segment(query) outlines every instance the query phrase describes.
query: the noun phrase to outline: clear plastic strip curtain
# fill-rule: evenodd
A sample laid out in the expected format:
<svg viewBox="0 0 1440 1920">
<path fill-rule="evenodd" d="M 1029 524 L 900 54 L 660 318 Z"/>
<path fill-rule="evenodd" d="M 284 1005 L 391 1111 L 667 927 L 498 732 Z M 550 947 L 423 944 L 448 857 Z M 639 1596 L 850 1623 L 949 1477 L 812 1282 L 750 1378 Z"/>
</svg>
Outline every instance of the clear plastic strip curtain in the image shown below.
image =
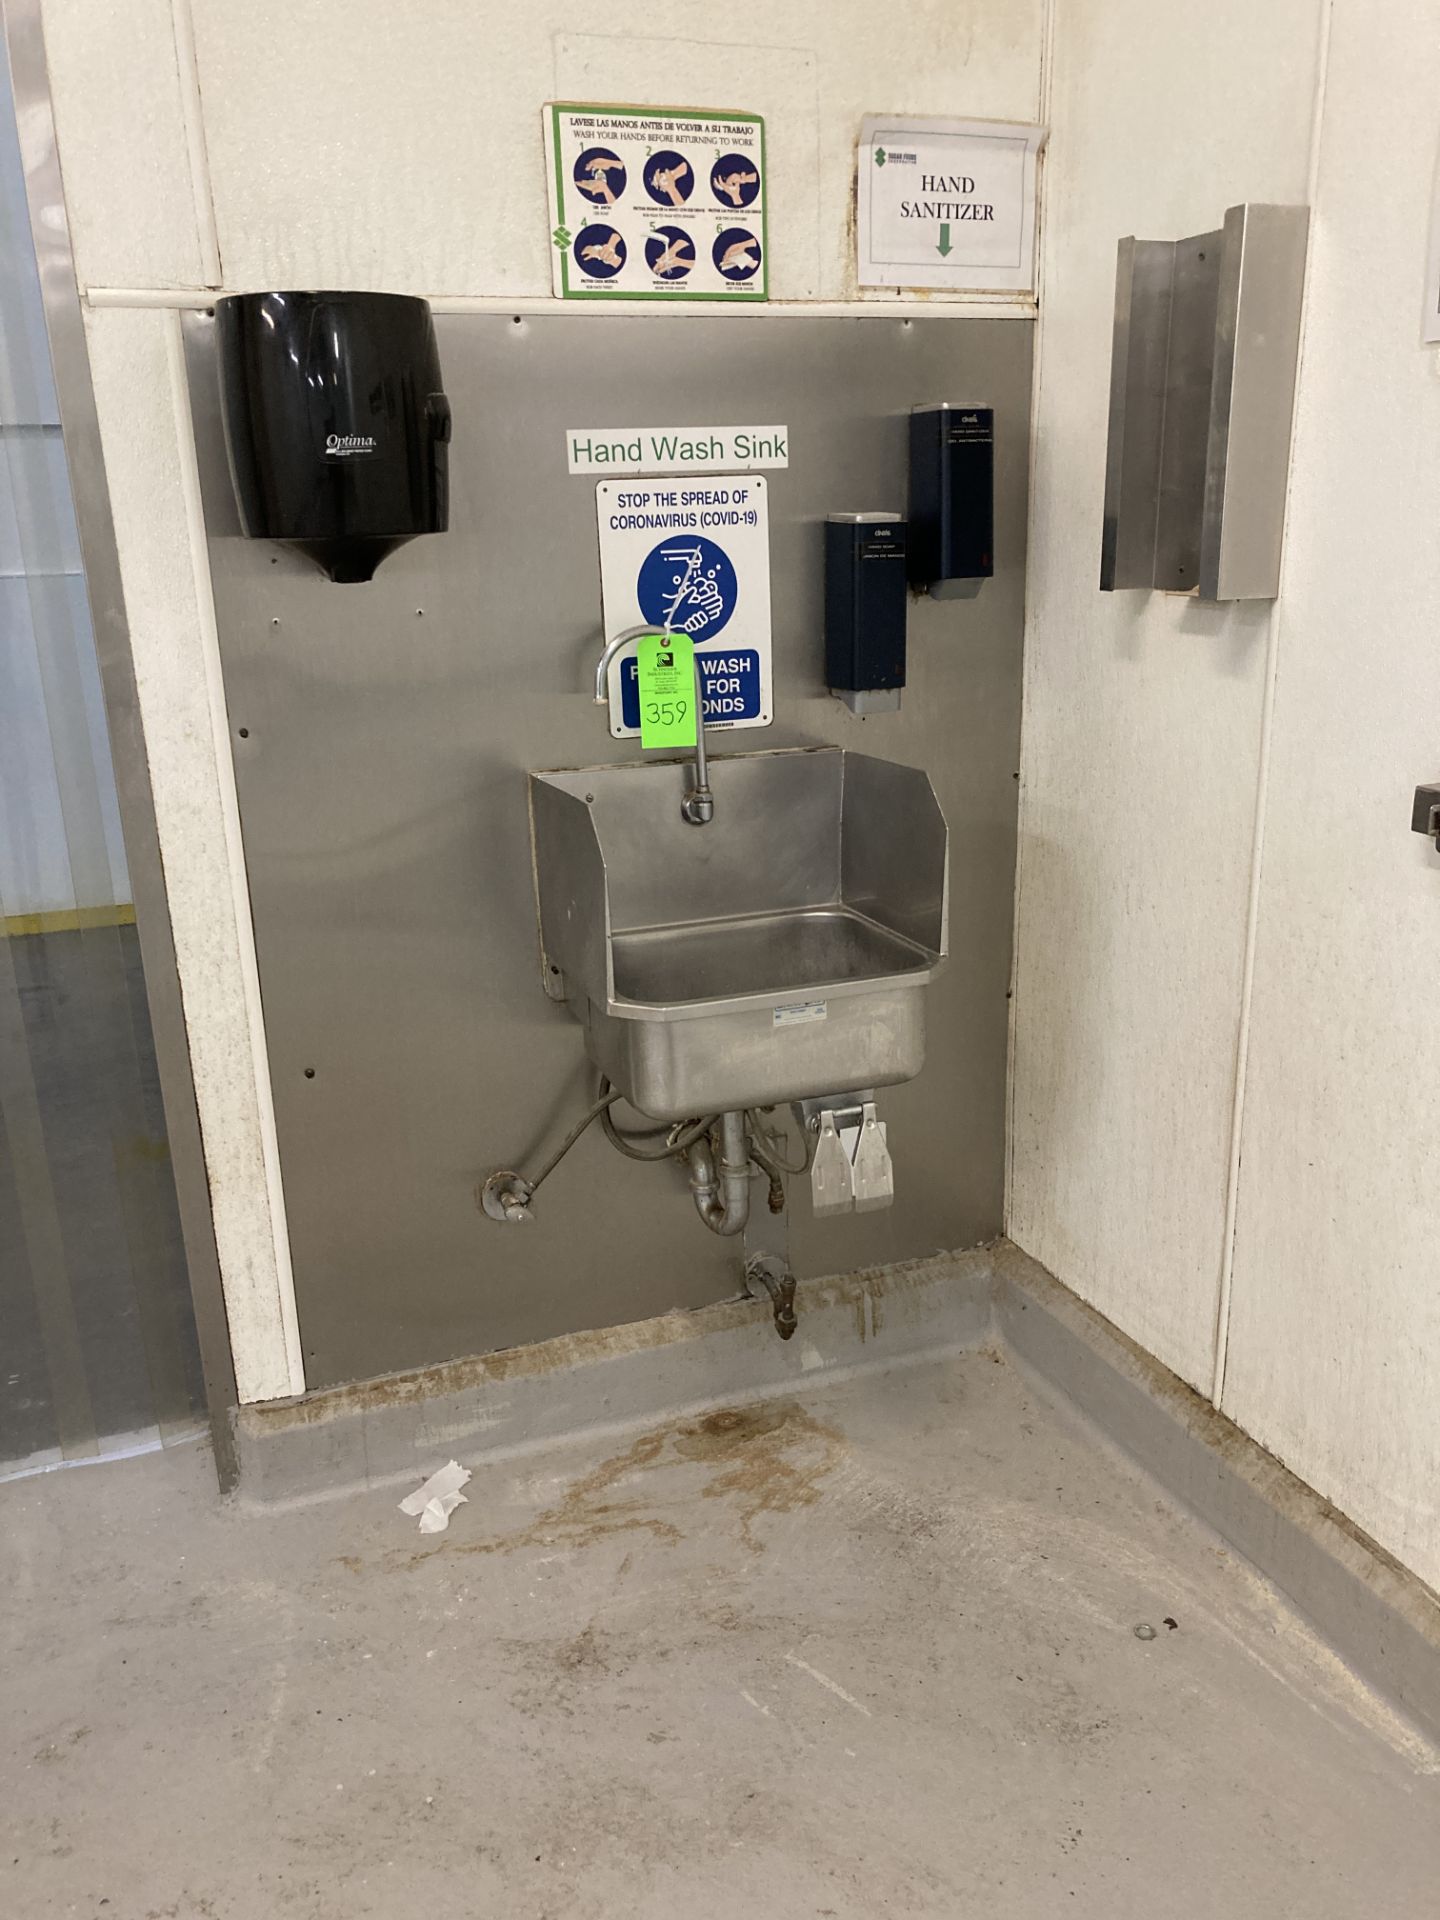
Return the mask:
<svg viewBox="0 0 1440 1920">
<path fill-rule="evenodd" d="M 203 1394 L 124 855 L 101 689 L 26 203 L 9 74 L 0 42 L 0 1476 L 188 1436 L 199 1429 Z"/>
</svg>

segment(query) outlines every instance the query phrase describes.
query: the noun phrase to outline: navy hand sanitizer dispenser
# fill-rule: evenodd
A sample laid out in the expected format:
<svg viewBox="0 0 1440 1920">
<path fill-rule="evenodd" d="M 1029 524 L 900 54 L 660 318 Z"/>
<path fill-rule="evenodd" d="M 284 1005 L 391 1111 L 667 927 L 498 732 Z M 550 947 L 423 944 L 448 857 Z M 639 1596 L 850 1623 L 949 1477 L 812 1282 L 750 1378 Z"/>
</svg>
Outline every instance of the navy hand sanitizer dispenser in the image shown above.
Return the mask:
<svg viewBox="0 0 1440 1920">
<path fill-rule="evenodd" d="M 910 414 L 909 573 L 911 587 L 936 599 L 972 598 L 993 573 L 994 505 L 994 413 L 988 406 L 938 402 L 915 407 Z"/>
<path fill-rule="evenodd" d="M 830 513 L 825 524 L 825 613 L 826 677 L 830 691 L 858 715 L 898 711 L 906 678 L 906 526 L 894 512 Z"/>
<path fill-rule="evenodd" d="M 321 292 L 267 292 L 227 297 L 216 302 L 223 425 L 242 529 L 250 537 L 275 539 L 306 554 L 335 582 L 368 582 L 385 556 L 416 535 L 444 531 L 448 522 L 447 457 L 450 421 L 429 305 L 422 299 L 396 294 Z"/>
</svg>

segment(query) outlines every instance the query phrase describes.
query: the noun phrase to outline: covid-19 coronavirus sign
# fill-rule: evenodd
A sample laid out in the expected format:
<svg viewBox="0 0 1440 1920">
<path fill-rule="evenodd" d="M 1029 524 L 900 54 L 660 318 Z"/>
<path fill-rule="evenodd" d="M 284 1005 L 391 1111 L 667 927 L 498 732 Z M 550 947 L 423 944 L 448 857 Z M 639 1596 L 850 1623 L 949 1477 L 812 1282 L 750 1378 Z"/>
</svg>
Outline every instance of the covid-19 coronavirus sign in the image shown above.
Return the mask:
<svg viewBox="0 0 1440 1920">
<path fill-rule="evenodd" d="M 607 639 L 630 627 L 645 625 L 692 641 L 701 672 L 704 720 L 707 729 L 769 726 L 773 717 L 767 483 L 763 475 L 752 474 L 669 478 L 657 481 L 611 480 L 596 486 L 604 628 Z M 634 645 L 612 663 L 609 686 L 611 731 L 616 738 L 638 733 L 642 727 Z"/>
</svg>

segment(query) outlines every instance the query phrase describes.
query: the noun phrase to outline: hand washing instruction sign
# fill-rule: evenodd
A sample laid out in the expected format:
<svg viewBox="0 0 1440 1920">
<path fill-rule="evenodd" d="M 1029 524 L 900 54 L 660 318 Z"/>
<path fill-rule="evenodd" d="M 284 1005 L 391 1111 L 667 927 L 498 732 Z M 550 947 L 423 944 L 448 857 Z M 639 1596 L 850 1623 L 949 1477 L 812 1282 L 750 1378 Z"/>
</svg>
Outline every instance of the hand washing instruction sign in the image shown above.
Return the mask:
<svg viewBox="0 0 1440 1920">
<path fill-rule="evenodd" d="M 859 284 L 863 287 L 918 287 L 973 291 L 1033 291 L 1037 156 L 1047 135 L 1044 127 L 977 120 L 867 116 L 863 123 L 857 170 L 857 247 Z"/>
<path fill-rule="evenodd" d="M 768 296 L 764 122 L 751 114 L 553 103 L 545 108 L 554 293 L 563 298 L 764 301 Z"/>
<path fill-rule="evenodd" d="M 604 627 L 607 636 L 646 623 L 691 640 L 701 667 L 704 724 L 710 729 L 769 726 L 773 715 L 767 491 L 764 476 L 749 474 L 651 482 L 601 481 L 596 488 Z M 609 682 L 611 734 L 620 739 L 640 732 L 641 718 L 635 649 L 632 645 L 612 663 Z"/>
</svg>

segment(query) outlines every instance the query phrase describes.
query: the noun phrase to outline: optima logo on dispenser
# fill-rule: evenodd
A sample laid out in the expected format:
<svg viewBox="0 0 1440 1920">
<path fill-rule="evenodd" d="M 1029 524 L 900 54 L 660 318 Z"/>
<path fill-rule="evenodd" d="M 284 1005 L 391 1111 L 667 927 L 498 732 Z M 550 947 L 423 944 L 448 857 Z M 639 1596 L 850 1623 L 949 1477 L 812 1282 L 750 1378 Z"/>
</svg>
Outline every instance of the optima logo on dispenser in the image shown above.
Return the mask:
<svg viewBox="0 0 1440 1920">
<path fill-rule="evenodd" d="M 377 449 L 377 439 L 370 435 L 329 433 L 325 442 L 325 455 L 332 458 L 345 458 L 374 453 Z"/>
</svg>

